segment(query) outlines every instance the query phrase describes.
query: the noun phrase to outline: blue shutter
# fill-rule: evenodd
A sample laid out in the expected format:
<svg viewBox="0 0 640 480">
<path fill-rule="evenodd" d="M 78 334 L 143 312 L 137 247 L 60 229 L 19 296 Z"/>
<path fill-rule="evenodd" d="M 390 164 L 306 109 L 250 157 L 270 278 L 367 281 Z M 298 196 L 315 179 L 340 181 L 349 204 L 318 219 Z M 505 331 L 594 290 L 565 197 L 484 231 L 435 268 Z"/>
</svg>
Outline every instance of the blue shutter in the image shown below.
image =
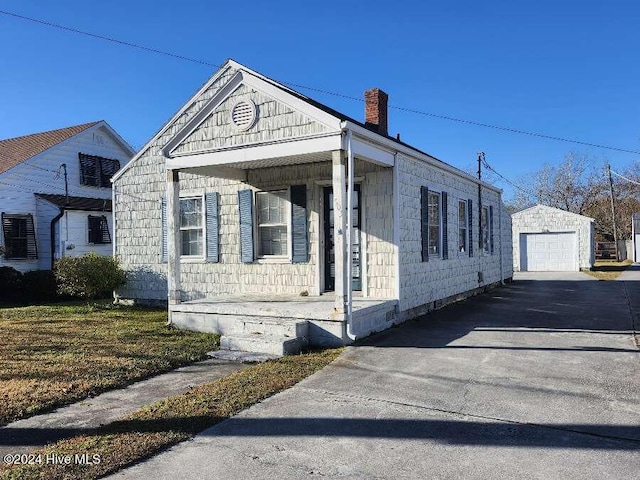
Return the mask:
<svg viewBox="0 0 640 480">
<path fill-rule="evenodd" d="M 206 218 L 206 238 L 207 242 L 206 249 L 206 256 L 207 262 L 217 263 L 219 260 L 219 245 L 218 198 L 218 194 L 215 192 L 209 192 L 205 194 Z"/>
<path fill-rule="evenodd" d="M 469 257 L 473 257 L 473 203 L 472 199 L 468 199 L 468 228 L 469 244 L 468 249 L 469 253 Z"/>
<path fill-rule="evenodd" d="M 293 263 L 308 262 L 308 257 L 307 210 L 306 206 L 307 202 L 307 194 L 306 185 L 291 186 L 292 224 L 292 259 Z"/>
<path fill-rule="evenodd" d="M 253 262 L 254 258 L 253 225 L 253 195 L 250 189 L 238 191 L 239 206 L 240 248 L 241 261 L 244 263 L 248 263 Z"/>
<path fill-rule="evenodd" d="M 448 193 L 443 191 L 441 194 L 442 206 L 442 219 L 443 217 L 442 226 L 442 259 L 448 259 Z"/>
<path fill-rule="evenodd" d="M 167 220 L 167 203 L 166 198 L 161 198 L 161 215 L 162 235 L 161 258 L 161 262 L 168 262 L 168 243 Z"/>
<path fill-rule="evenodd" d="M 491 204 L 489 207 L 489 219 L 488 217 L 489 225 L 490 247 L 490 253 L 494 255 L 494 243 L 493 222 L 493 207 Z"/>
<path fill-rule="evenodd" d="M 428 235 L 429 231 L 428 218 L 428 188 L 425 186 L 421 186 L 421 225 L 422 259 L 423 262 L 428 261 L 429 251 L 429 240 Z"/>
</svg>

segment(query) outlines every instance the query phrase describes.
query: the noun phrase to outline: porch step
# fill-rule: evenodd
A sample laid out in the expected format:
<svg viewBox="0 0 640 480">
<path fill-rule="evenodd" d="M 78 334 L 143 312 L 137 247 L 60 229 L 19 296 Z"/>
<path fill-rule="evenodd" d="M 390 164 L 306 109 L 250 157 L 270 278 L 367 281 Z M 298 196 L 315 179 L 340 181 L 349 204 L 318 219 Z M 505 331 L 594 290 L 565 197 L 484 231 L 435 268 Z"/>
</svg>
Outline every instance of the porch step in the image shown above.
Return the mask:
<svg viewBox="0 0 640 480">
<path fill-rule="evenodd" d="M 222 335 L 220 339 L 220 349 L 223 350 L 253 352 L 275 355 L 297 354 L 307 345 L 307 337 L 291 337 L 283 335 L 268 335 L 255 333 L 253 334 L 242 334 Z"/>
</svg>

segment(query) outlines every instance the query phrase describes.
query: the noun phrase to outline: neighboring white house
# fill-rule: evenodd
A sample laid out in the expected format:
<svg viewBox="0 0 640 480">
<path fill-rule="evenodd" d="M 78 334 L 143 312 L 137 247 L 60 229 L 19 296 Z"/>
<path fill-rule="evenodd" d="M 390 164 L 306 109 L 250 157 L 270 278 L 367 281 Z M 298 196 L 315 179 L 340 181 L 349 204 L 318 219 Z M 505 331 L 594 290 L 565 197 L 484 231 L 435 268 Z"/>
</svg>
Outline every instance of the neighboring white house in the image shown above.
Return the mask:
<svg viewBox="0 0 640 480">
<path fill-rule="evenodd" d="M 572 271 L 587 270 L 593 267 L 595 259 L 595 226 L 592 218 L 543 205 L 537 205 L 512 214 L 513 262 L 514 271 Z"/>
<path fill-rule="evenodd" d="M 0 255 L 0 266 L 10 266 L 21 271 L 52 268 L 53 260 L 68 255 L 78 256 L 91 251 L 106 255 L 112 255 L 111 177 L 130 160 L 135 152 L 105 121 L 100 121 L 0 141 L 0 207 L 2 228 L 0 242 L 4 255 Z"/>
<path fill-rule="evenodd" d="M 375 88 L 366 92 L 366 122 L 358 122 L 229 59 L 114 179 L 115 254 L 129 274 L 128 284 L 117 292 L 118 299 L 142 302 L 168 301 L 171 322 L 180 327 L 221 332 L 223 346 L 266 351 L 265 337 L 283 340 L 299 337 L 316 344 L 343 344 L 499 283 L 512 276 L 510 216 L 504 212 L 500 190 L 488 184 L 478 183 L 477 178 L 387 135 L 387 94 Z"/>
</svg>

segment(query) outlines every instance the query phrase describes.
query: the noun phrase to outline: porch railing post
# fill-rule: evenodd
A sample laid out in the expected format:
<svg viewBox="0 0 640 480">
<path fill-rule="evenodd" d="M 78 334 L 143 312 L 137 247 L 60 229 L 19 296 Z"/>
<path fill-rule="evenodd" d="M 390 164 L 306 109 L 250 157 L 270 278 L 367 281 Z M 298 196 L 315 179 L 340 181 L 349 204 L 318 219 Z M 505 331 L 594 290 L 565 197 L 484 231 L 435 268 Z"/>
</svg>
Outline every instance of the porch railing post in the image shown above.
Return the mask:
<svg viewBox="0 0 640 480">
<path fill-rule="evenodd" d="M 167 273 L 168 299 L 169 304 L 177 304 L 181 302 L 180 265 L 180 243 L 179 218 L 180 214 L 179 199 L 180 194 L 178 170 L 170 170 L 167 170 L 167 230 L 167 251 L 168 269 Z"/>
<path fill-rule="evenodd" d="M 345 266 L 346 252 L 345 238 L 346 224 L 346 193 L 345 170 L 344 152 L 342 150 L 332 151 L 332 176 L 333 198 L 334 226 L 334 254 L 335 276 L 335 306 L 336 312 L 345 313 L 345 302 L 346 270 Z"/>
</svg>

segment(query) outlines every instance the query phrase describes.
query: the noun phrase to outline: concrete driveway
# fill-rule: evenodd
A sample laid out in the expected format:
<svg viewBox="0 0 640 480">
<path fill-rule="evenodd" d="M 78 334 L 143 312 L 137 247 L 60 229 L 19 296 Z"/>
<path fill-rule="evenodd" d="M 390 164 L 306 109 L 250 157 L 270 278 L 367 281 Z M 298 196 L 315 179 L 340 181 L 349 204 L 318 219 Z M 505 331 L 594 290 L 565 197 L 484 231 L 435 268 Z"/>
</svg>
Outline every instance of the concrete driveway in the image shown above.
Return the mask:
<svg viewBox="0 0 640 480">
<path fill-rule="evenodd" d="M 350 349 L 333 365 L 286 391 L 152 459 L 113 476 L 120 479 L 286 479 L 334 477 L 361 479 L 475 478 L 482 479 L 529 478 L 551 479 L 580 478 L 606 479 L 637 478 L 640 474 L 640 354 L 633 342 L 630 303 L 640 305 L 640 282 L 598 282 L 583 274 L 527 274 L 514 283 L 390 330 Z"/>
</svg>

